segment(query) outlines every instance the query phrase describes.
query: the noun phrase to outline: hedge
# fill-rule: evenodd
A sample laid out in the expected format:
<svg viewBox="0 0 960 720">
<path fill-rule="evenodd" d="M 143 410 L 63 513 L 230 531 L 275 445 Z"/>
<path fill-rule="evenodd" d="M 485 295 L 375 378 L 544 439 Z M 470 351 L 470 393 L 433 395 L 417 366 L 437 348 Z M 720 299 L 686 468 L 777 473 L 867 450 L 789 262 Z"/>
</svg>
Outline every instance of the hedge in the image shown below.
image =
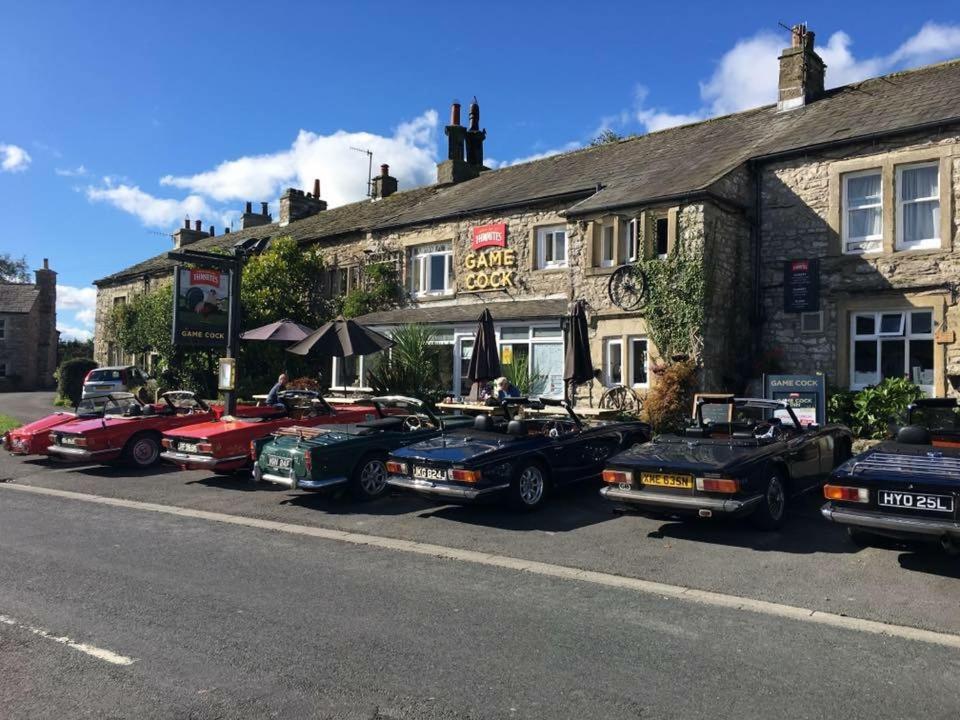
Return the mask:
<svg viewBox="0 0 960 720">
<path fill-rule="evenodd" d="M 68 399 L 74 407 L 80 403 L 82 393 L 83 381 L 88 372 L 98 367 L 97 363 L 90 359 L 80 359 L 67 360 L 58 367 L 58 384 L 57 391 L 60 398 Z"/>
</svg>

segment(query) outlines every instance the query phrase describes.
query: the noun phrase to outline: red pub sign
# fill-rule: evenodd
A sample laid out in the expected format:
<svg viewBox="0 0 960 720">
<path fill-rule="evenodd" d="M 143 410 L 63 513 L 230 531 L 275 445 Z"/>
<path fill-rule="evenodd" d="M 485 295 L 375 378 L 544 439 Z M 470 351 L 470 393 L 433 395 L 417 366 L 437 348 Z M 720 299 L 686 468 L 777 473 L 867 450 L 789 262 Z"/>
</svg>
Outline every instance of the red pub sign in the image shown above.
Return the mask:
<svg viewBox="0 0 960 720">
<path fill-rule="evenodd" d="M 502 223 L 473 227 L 472 249 L 477 250 L 488 247 L 506 247 L 506 224 Z"/>
</svg>

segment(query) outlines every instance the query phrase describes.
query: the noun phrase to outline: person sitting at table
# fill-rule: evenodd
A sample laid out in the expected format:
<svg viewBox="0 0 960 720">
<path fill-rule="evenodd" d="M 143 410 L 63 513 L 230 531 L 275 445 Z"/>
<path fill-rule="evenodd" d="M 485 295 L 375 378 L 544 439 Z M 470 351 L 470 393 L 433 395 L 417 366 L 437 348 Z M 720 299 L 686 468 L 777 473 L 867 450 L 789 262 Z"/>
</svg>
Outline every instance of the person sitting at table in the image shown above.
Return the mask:
<svg viewBox="0 0 960 720">
<path fill-rule="evenodd" d="M 501 400 L 507 397 L 520 397 L 520 390 L 505 377 L 498 377 L 494 383 L 496 397 Z"/>
<path fill-rule="evenodd" d="M 266 405 L 275 407 L 279 409 L 286 409 L 286 406 L 279 400 L 279 393 L 285 388 L 288 379 L 286 374 L 281 373 L 276 384 L 270 389 L 266 399 Z"/>
</svg>

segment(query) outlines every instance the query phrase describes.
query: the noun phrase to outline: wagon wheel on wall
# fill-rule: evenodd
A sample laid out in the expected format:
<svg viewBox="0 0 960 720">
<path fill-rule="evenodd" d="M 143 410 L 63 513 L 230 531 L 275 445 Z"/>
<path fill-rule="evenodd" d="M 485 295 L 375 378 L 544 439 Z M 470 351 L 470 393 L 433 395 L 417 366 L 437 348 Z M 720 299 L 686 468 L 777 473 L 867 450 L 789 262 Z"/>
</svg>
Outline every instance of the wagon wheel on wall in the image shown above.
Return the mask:
<svg viewBox="0 0 960 720">
<path fill-rule="evenodd" d="M 606 389 L 600 398 L 599 405 L 600 409 L 612 409 L 624 413 L 636 414 L 642 409 L 642 401 L 633 389 L 623 385 L 619 385 Z"/>
<path fill-rule="evenodd" d="M 647 278 L 641 269 L 635 265 L 622 265 L 611 274 L 608 283 L 608 296 L 613 304 L 626 311 L 636 310 L 645 304 L 648 292 Z"/>
</svg>

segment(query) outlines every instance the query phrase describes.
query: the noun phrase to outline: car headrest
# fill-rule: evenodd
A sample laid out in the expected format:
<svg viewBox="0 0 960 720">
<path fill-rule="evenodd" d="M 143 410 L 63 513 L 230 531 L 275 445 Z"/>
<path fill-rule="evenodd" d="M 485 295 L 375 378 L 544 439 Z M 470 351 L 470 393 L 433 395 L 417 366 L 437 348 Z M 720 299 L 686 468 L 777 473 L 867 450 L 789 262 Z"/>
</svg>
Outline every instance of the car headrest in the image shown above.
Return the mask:
<svg viewBox="0 0 960 720">
<path fill-rule="evenodd" d="M 526 422 L 522 420 L 511 420 L 507 426 L 507 432 L 509 435 L 524 436 L 528 434 L 528 428 Z"/>
<path fill-rule="evenodd" d="M 909 444 L 926 445 L 931 444 L 932 438 L 928 429 L 917 425 L 908 425 L 899 429 L 896 435 L 896 441 L 900 443 Z"/>
<path fill-rule="evenodd" d="M 488 432 L 493 430 L 493 422 L 490 416 L 486 414 L 479 414 L 474 420 L 474 429 L 480 431 L 486 431 Z"/>
<path fill-rule="evenodd" d="M 155 407 L 152 405 L 145 405 L 142 411 L 142 415 L 147 416 L 152 416 L 157 414 Z"/>
<path fill-rule="evenodd" d="M 131 417 L 140 416 L 142 413 L 142 408 L 138 405 L 131 405 L 124 410 L 124 416 Z"/>
</svg>

